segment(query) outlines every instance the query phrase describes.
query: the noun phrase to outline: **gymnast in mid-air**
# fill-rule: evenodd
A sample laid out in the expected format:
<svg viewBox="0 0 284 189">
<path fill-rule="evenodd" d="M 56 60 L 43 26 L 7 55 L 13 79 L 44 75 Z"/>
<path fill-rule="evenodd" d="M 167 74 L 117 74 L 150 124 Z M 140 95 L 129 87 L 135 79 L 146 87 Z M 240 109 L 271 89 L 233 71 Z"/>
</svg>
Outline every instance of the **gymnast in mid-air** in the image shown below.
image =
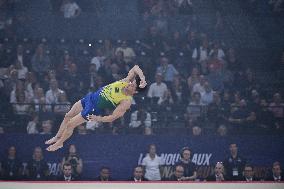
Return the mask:
<svg viewBox="0 0 284 189">
<path fill-rule="evenodd" d="M 147 84 L 143 73 L 139 66 L 135 65 L 132 69 L 129 70 L 127 77 L 121 80 L 112 83 L 105 86 L 94 92 L 88 94 L 83 98 L 75 103 L 70 110 L 65 116 L 56 135 L 49 140 L 44 143 L 50 145 L 47 149 L 49 151 L 55 151 L 60 148 L 63 147 L 63 143 L 72 135 L 74 128 L 83 123 L 88 121 L 107 122 L 112 122 L 117 119 L 123 116 L 126 112 L 131 106 L 132 102 L 132 97 L 137 93 L 142 90 L 144 90 Z M 112 115 L 102 116 L 103 109 L 114 109 Z"/>
</svg>

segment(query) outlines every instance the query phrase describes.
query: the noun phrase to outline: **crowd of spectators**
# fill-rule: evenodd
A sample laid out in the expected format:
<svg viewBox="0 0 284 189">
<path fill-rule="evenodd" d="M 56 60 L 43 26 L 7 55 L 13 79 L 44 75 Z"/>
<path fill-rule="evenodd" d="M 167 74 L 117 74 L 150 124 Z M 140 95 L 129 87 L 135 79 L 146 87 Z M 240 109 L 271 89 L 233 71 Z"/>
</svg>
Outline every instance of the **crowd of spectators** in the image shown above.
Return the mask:
<svg viewBox="0 0 284 189">
<path fill-rule="evenodd" d="M 106 40 L 95 43 L 92 47 L 85 43 L 78 42 L 78 47 L 65 50 L 58 46 L 56 52 L 51 52 L 52 48 L 48 42 L 36 44 L 34 50 L 27 44 L 17 43 L 14 54 L 5 52 L 6 43 L 1 43 L 1 62 L 5 62 L 1 70 L 1 97 L 9 102 L 3 102 L 6 111 L 2 111 L 1 116 L 8 119 L 15 115 L 24 120 L 25 126 L 18 127 L 19 131 L 34 130 L 28 133 L 39 133 L 43 131 L 42 122 L 46 120 L 53 121 L 55 128 L 70 108 L 72 104 L 89 92 L 94 91 L 100 87 L 114 81 L 121 79 L 126 76 L 128 71 L 133 65 L 137 64 L 144 70 L 148 83 L 148 89 L 146 93 L 138 95 L 134 100 L 134 108 L 124 118 L 111 124 L 112 132 L 116 133 L 141 130 L 137 133 L 152 133 L 151 128 L 158 125 L 177 127 L 178 124 L 189 129 L 189 133 L 194 134 L 193 128 L 200 128 L 198 134 L 207 133 L 217 133 L 219 127 L 225 128 L 229 133 L 258 133 L 277 132 L 283 130 L 283 108 L 282 91 L 276 88 L 272 91 L 268 91 L 261 87 L 261 82 L 256 79 L 255 72 L 245 65 L 245 60 L 241 60 L 235 49 L 222 45 L 217 41 L 212 41 L 203 33 L 195 33 L 194 41 L 185 41 L 185 36 L 179 35 L 184 44 L 184 49 L 176 50 L 177 43 L 171 44 L 172 48 L 167 49 L 167 40 L 152 25 L 150 29 L 151 41 L 146 36 L 144 40 L 133 42 L 129 41 L 114 41 Z M 84 48 L 83 52 L 90 53 L 85 56 L 78 56 L 78 49 L 81 44 Z M 4 125 L 4 132 L 14 132 L 13 126 L 6 128 Z M 59 46 L 67 44 L 59 42 Z M 57 129 L 52 127 L 51 132 Z M 96 127 L 91 127 L 94 131 Z"/>
<path fill-rule="evenodd" d="M 157 153 L 155 144 L 149 145 L 148 152 L 140 164 L 133 168 L 133 172 L 129 169 L 129 177 L 122 180 L 138 182 L 145 181 L 215 181 L 219 182 L 224 181 L 244 181 L 248 182 L 257 181 L 272 181 L 276 182 L 283 181 L 284 179 L 280 163 L 276 161 L 272 163 L 272 168 L 260 176 L 254 172 L 253 160 L 249 161 L 240 154 L 236 143 L 231 143 L 229 146 L 229 152 L 225 158 L 221 161 L 219 161 L 212 165 L 210 171 L 204 176 L 197 174 L 198 170 L 196 164 L 192 160 L 193 153 L 191 148 L 185 147 L 180 150 L 180 158 L 172 167 L 172 171 L 168 177 L 163 176 L 162 172 L 165 167 L 165 159 L 161 158 Z M 44 180 L 73 181 L 87 180 L 102 181 L 114 181 L 118 179 L 112 177 L 112 171 L 111 167 L 103 166 L 99 169 L 99 173 L 93 175 L 92 178 L 87 178 L 83 176 L 84 171 L 83 167 L 84 161 L 81 157 L 74 144 L 71 144 L 66 154 L 59 163 L 60 168 L 58 174 L 51 173 L 50 169 L 43 155 L 42 149 L 39 147 L 35 147 L 30 160 L 24 163 L 18 155 L 15 146 L 11 146 L 7 149 L 7 153 L 0 163 L 0 179 L 7 180 L 35 180 L 39 181 Z"/>
</svg>

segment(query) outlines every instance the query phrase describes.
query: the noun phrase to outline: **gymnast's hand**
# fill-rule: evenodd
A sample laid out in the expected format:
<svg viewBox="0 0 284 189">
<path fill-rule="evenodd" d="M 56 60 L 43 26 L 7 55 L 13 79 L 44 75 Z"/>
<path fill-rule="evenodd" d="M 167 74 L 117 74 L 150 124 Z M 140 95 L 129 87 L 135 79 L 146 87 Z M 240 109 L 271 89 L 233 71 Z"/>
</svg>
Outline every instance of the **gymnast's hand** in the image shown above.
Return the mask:
<svg viewBox="0 0 284 189">
<path fill-rule="evenodd" d="M 142 78 L 140 82 L 140 83 L 139 87 L 142 88 L 144 88 L 147 84 L 145 80 L 145 78 Z"/>
<path fill-rule="evenodd" d="M 88 121 L 98 121 L 99 122 L 102 117 L 101 116 L 97 116 L 92 114 L 88 115 L 87 116 Z"/>
</svg>

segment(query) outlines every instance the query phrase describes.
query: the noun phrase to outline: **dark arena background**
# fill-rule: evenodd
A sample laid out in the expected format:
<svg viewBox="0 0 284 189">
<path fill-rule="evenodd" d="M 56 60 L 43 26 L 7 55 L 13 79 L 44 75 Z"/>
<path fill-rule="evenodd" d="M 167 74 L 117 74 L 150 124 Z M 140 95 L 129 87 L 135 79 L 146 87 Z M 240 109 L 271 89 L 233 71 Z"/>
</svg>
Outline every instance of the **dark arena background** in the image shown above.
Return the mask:
<svg viewBox="0 0 284 189">
<path fill-rule="evenodd" d="M 284 188 L 284 99 L 284 0 L 0 0 L 0 188 L 128 188 Z M 64 147 L 54 152 L 47 151 L 45 141 L 55 135 L 65 115 L 75 103 L 89 93 L 97 91 L 101 87 L 126 77 L 128 72 L 134 65 L 138 65 L 144 73 L 148 84 L 146 90 L 134 95 L 131 108 L 120 118 L 110 123 L 90 121 L 76 127 L 71 138 L 64 143 Z M 104 115 L 112 114 L 112 110 L 105 110 Z"/>
</svg>

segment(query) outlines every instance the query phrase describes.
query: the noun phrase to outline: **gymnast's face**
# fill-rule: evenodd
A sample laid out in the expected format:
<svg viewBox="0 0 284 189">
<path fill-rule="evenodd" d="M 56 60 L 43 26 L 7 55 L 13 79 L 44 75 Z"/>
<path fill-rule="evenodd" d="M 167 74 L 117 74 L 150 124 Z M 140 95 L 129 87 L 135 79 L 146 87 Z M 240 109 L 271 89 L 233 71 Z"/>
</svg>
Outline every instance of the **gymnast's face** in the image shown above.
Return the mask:
<svg viewBox="0 0 284 189">
<path fill-rule="evenodd" d="M 136 91 L 137 85 L 135 81 L 131 81 L 133 82 L 129 82 L 129 84 L 125 87 L 128 93 L 128 94 L 133 95 L 137 92 Z"/>
</svg>

